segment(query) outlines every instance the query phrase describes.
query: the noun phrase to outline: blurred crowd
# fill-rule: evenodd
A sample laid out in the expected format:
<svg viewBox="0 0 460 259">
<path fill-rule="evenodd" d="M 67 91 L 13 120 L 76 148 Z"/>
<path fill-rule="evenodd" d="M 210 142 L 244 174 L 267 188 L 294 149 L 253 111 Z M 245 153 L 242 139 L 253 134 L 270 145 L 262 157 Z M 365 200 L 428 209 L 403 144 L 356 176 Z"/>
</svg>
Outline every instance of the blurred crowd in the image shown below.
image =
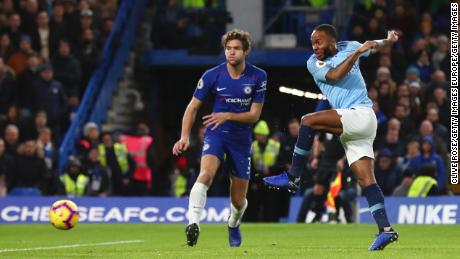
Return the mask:
<svg viewBox="0 0 460 259">
<path fill-rule="evenodd" d="M 39 186 L 44 194 L 56 194 L 56 164 L 60 142 L 78 107 L 82 94 L 92 73 L 98 64 L 103 45 L 111 30 L 118 5 L 118 0 L 57 0 L 53 1 L 39 0 L 0 0 L 0 7 L 0 190 L 0 195 L 6 192 L 5 185 L 9 189 L 28 186 Z"/>
<path fill-rule="evenodd" d="M 151 37 L 154 47 L 158 49 L 188 49 L 191 53 L 200 54 L 217 54 L 221 51 L 220 40 L 221 36 L 225 33 L 226 26 L 231 20 L 230 16 L 220 0 L 160 0 L 157 6 L 155 18 Z"/>
</svg>

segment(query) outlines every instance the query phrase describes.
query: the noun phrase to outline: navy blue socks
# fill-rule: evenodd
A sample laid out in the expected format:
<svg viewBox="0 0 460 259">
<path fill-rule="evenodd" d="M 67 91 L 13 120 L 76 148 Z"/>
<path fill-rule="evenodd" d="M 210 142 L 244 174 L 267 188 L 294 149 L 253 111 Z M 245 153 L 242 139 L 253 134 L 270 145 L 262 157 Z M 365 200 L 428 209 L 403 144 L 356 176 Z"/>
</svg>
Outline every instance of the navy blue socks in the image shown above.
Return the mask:
<svg viewBox="0 0 460 259">
<path fill-rule="evenodd" d="M 370 212 L 371 212 L 378 226 L 380 232 L 384 231 L 388 231 L 391 229 L 390 224 L 387 217 L 386 212 L 384 205 L 384 197 L 382 192 L 380 188 L 377 184 L 372 184 L 362 190 L 362 193 L 366 198 L 368 202 Z"/>
<path fill-rule="evenodd" d="M 311 148 L 313 143 L 314 135 L 314 130 L 307 126 L 301 125 L 299 132 L 292 159 L 292 166 L 289 172 L 290 177 L 300 177 L 310 154 Z"/>
</svg>

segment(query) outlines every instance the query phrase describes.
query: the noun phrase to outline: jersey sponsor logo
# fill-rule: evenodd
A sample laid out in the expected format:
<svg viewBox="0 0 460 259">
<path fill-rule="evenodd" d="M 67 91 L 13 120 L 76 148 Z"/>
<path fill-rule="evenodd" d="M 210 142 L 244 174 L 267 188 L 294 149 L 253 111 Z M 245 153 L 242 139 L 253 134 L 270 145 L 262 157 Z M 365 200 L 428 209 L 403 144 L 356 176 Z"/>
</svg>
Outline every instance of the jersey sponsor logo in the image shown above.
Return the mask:
<svg viewBox="0 0 460 259">
<path fill-rule="evenodd" d="M 244 86 L 244 93 L 246 94 L 250 94 L 252 92 L 252 88 L 250 86 L 246 86 L 245 88 Z"/>
<path fill-rule="evenodd" d="M 316 66 L 319 68 L 321 68 L 325 66 L 325 62 L 320 60 L 317 60 L 316 62 Z"/>
<path fill-rule="evenodd" d="M 227 88 L 221 88 L 217 87 L 216 90 L 219 91 L 225 90 Z"/>
<path fill-rule="evenodd" d="M 251 96 L 250 98 L 227 98 L 225 99 L 226 103 L 238 103 L 242 106 L 249 106 L 252 100 Z"/>
<path fill-rule="evenodd" d="M 202 78 L 198 81 L 197 88 L 198 89 L 202 89 L 204 85 L 203 79 Z"/>
</svg>

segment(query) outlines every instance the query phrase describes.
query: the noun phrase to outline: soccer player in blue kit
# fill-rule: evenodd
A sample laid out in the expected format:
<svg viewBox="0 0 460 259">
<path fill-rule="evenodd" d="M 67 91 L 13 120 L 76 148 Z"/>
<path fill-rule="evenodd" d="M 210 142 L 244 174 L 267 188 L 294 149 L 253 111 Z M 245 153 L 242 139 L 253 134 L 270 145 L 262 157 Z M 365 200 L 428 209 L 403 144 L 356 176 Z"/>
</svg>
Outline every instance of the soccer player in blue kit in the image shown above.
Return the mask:
<svg viewBox="0 0 460 259">
<path fill-rule="evenodd" d="M 226 62 L 208 70 L 204 73 L 198 83 L 193 96 L 185 111 L 182 122 L 181 139 L 175 143 L 172 151 L 174 155 L 178 155 L 187 150 L 189 146 L 189 136 L 198 110 L 207 96 L 211 95 L 215 99 L 212 113 L 203 117 L 203 123 L 207 127 L 202 152 L 200 173 L 190 192 L 188 209 L 189 223 L 186 228 L 187 245 L 192 246 L 196 245 L 200 231 L 199 223 L 206 201 L 207 191 L 211 184 L 225 154 L 226 161 L 233 171 L 230 177 L 230 206 L 231 212 L 228 221 L 229 245 L 237 248 L 241 243 L 240 225 L 242 217 L 247 207 L 246 195 L 249 181 L 251 164 L 252 124 L 258 121 L 262 110 L 265 95 L 267 78 L 266 72 L 245 61 L 251 49 L 250 34 L 237 28 L 226 33 L 222 38 L 222 44 L 225 52 Z"/>
<path fill-rule="evenodd" d="M 307 67 L 321 91 L 327 98 L 333 109 L 304 115 L 301 120 L 301 126 L 293 154 L 292 165 L 289 171 L 276 176 L 264 178 L 264 182 L 270 187 L 279 188 L 286 188 L 293 192 L 297 191 L 300 178 L 300 174 L 306 163 L 310 153 L 314 137 L 314 131 L 318 130 L 340 135 L 340 140 L 345 151 L 348 163 L 357 178 L 363 194 L 369 203 L 369 208 L 379 228 L 379 232 L 369 250 L 382 250 L 390 243 L 398 240 L 398 233 L 392 229 L 387 217 L 384 205 L 384 197 L 380 188 L 376 182 L 373 170 L 374 161 L 373 142 L 376 135 L 377 125 L 376 117 L 372 108 L 372 102 L 368 97 L 365 83 L 359 68 L 359 58 L 364 57 L 394 43 L 399 39 L 396 31 L 388 31 L 387 39 L 367 41 L 363 44 L 353 41 L 346 41 L 336 42 L 337 38 L 336 29 L 331 25 L 323 24 L 316 27 L 311 34 L 311 40 L 314 53 L 307 61 Z"/>
</svg>

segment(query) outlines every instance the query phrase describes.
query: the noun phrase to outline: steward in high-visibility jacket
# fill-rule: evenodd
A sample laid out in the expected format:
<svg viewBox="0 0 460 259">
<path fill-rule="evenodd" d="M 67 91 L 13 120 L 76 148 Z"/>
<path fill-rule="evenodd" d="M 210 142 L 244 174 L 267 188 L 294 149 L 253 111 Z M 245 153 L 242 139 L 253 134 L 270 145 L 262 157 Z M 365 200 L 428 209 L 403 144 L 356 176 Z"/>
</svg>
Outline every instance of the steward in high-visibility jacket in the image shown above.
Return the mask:
<svg viewBox="0 0 460 259">
<path fill-rule="evenodd" d="M 99 144 L 98 148 L 99 154 L 99 161 L 101 165 L 109 168 L 111 172 L 111 188 L 112 186 L 111 194 L 117 196 L 123 196 L 130 195 L 131 184 L 131 180 L 134 170 L 136 166 L 134 161 L 128 153 L 126 144 L 114 142 L 113 137 L 111 132 L 102 132 L 102 144 Z"/>
<path fill-rule="evenodd" d="M 281 168 L 279 156 L 280 154 L 280 143 L 277 141 L 269 138 L 270 131 L 266 122 L 261 119 L 254 128 L 255 139 L 252 143 L 251 147 L 252 155 L 251 154 L 252 162 L 251 178 L 250 180 L 248 194 L 248 203 L 252 204 L 250 209 L 247 212 L 248 221 L 255 222 L 253 221 L 279 222 L 281 205 L 282 204 L 286 203 L 281 192 L 269 190 L 263 186 L 261 178 L 274 174 L 278 174 Z"/>
<path fill-rule="evenodd" d="M 80 162 L 76 159 L 71 159 L 73 160 L 69 160 L 68 170 L 64 174 L 59 177 L 64 186 L 65 190 L 67 196 L 72 197 L 80 197 L 85 195 L 87 190 L 90 179 L 81 170 L 82 167 Z"/>
<path fill-rule="evenodd" d="M 433 190 L 437 189 L 437 182 L 433 177 L 429 176 L 418 176 L 413 182 L 409 189 L 408 193 L 408 197 L 426 197 L 432 195 L 437 193 Z"/>
<path fill-rule="evenodd" d="M 151 169 L 149 166 L 149 152 L 153 143 L 153 138 L 149 136 L 145 135 L 138 136 L 126 135 L 122 135 L 120 138 L 120 142 L 126 145 L 128 152 L 131 156 L 135 162 L 135 166 L 134 173 L 132 178 L 133 182 L 133 190 L 137 192 L 132 194 L 139 195 L 147 195 L 149 190 L 151 189 L 152 181 L 152 174 Z"/>
</svg>

